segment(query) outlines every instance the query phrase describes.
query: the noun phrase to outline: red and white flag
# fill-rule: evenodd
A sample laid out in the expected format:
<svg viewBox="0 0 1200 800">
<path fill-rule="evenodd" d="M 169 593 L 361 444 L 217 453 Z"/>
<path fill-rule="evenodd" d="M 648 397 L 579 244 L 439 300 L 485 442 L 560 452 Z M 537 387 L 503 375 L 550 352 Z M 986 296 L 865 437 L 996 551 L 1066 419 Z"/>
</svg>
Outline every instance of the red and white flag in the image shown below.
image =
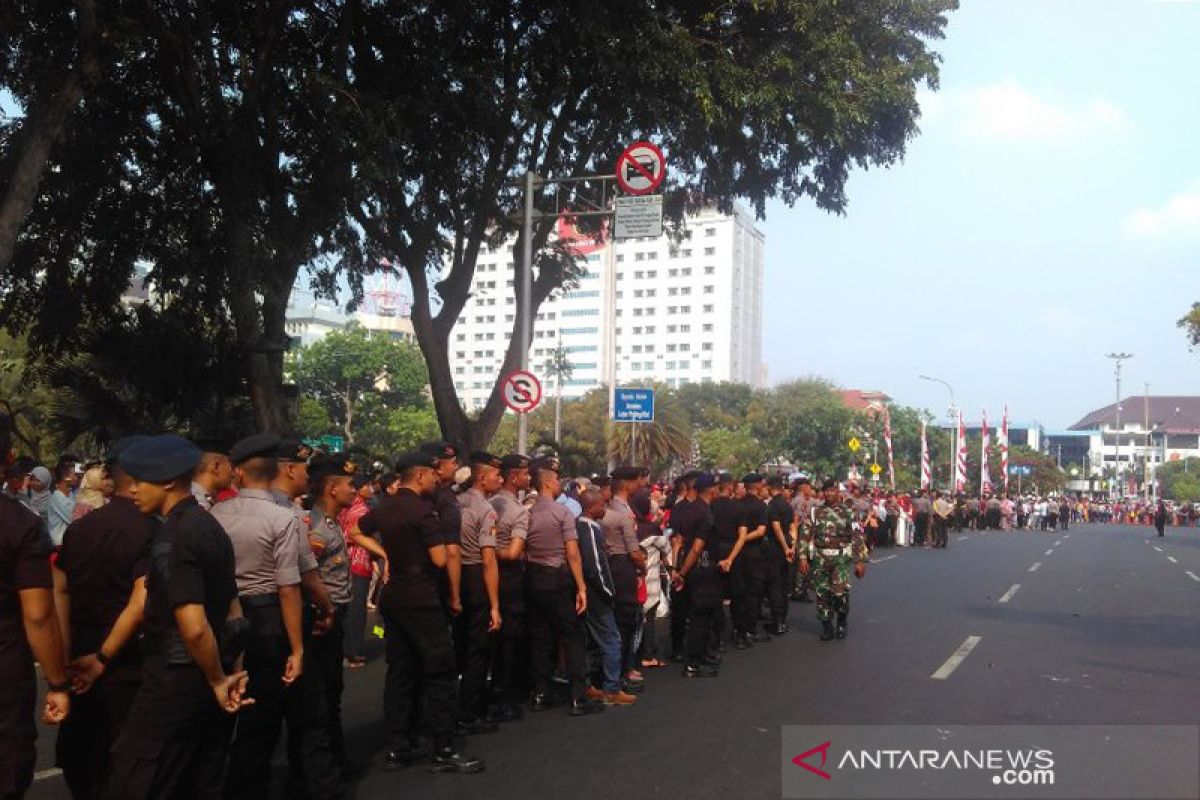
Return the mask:
<svg viewBox="0 0 1200 800">
<path fill-rule="evenodd" d="M 884 409 L 884 429 L 883 433 L 885 442 L 890 489 L 895 491 L 895 478 L 892 437 L 890 423 L 890 414 L 886 406 Z"/>
<path fill-rule="evenodd" d="M 957 450 L 955 464 L 955 473 L 954 488 L 955 494 L 960 494 L 965 491 L 967 457 L 966 431 L 961 410 L 958 415 Z"/>
<path fill-rule="evenodd" d="M 926 423 L 922 420 L 921 427 L 921 462 L 920 487 L 923 491 L 931 488 L 932 480 L 931 466 L 929 449 L 927 440 Z"/>
<path fill-rule="evenodd" d="M 1000 453 L 1003 487 L 1006 496 L 1008 492 L 1009 476 L 1009 452 L 1008 419 L 1007 405 L 1005 403 L 1001 426 L 998 438 L 998 445 Z"/>
<path fill-rule="evenodd" d="M 980 492 L 981 496 L 990 495 L 992 491 L 992 487 L 989 466 L 988 451 L 990 444 L 990 432 L 988 426 L 986 408 L 982 412 L 981 441 L 981 461 L 980 484 Z"/>
</svg>

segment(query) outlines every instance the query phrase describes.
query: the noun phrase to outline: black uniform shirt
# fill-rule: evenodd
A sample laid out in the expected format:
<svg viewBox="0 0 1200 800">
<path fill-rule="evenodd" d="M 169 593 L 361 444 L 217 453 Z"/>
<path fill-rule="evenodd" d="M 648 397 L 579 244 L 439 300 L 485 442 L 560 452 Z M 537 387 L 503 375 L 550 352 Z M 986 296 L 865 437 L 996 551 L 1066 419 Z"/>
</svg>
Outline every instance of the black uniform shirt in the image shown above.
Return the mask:
<svg viewBox="0 0 1200 800">
<path fill-rule="evenodd" d="M 223 528 L 211 515 L 200 507 L 194 497 L 187 497 L 171 509 L 151 547 L 151 565 L 148 573 L 144 629 L 148 638 L 158 640 L 178 629 L 173 610 L 184 605 L 201 604 L 214 634 L 220 631 L 228 614 L 229 605 L 237 595 L 233 547 Z"/>
<path fill-rule="evenodd" d="M 147 573 L 150 547 L 158 525 L 156 521 L 140 512 L 130 498 L 115 496 L 108 504 L 85 515 L 67 527 L 56 565 L 67 577 L 70 600 L 71 657 L 77 657 L 97 651 L 126 605 L 135 581 Z M 134 666 L 140 662 L 137 646 L 130 644 L 117 653 L 109 671 L 119 663 Z"/>
<path fill-rule="evenodd" d="M 378 533 L 389 561 L 390 579 L 383 589 L 381 602 L 384 607 L 420 607 L 438 605 L 438 570 L 431 561 L 428 549 L 443 543 L 438 516 L 432 503 L 406 488 L 401 488 L 396 495 L 386 499 L 359 520 L 360 531 L 369 535 Z"/>
<path fill-rule="evenodd" d="M 439 485 L 434 491 L 431 499 L 438 516 L 438 524 L 441 543 L 448 545 L 460 545 L 462 517 L 461 507 L 458 501 L 458 497 L 448 485 Z"/>
<path fill-rule="evenodd" d="M 711 506 L 711 512 L 716 528 L 716 534 L 718 542 L 718 551 L 722 560 L 730 554 L 737 540 L 739 527 L 745 524 L 744 517 L 744 511 L 738 502 L 730 497 L 716 497 Z"/>
<path fill-rule="evenodd" d="M 780 546 L 773 529 L 772 522 L 778 522 L 781 528 L 786 542 L 790 534 L 790 528 L 794 518 L 794 510 L 782 493 L 774 496 L 767 504 L 768 526 L 765 538 L 767 551 L 773 556 L 784 556 L 784 551 Z"/>
<path fill-rule="evenodd" d="M 751 533 L 760 526 L 769 527 L 767 504 L 757 497 L 747 494 L 740 502 L 743 518 L 742 524 L 746 526 L 747 533 Z M 763 557 L 765 553 L 765 537 L 773 536 L 768 529 L 766 534 L 758 539 L 747 541 L 742 551 L 742 556 L 753 559 Z"/>
<path fill-rule="evenodd" d="M 38 516 L 7 496 L 0 496 L 0 668 L 4 668 L 0 679 L 10 682 L 23 678 L 33 678 L 33 664 L 25 637 L 22 612 L 18 592 L 29 589 L 50 589 L 52 585 L 49 562 L 50 544 L 40 527 Z M 11 686 L 5 686 L 4 697 L 10 697 Z"/>
</svg>

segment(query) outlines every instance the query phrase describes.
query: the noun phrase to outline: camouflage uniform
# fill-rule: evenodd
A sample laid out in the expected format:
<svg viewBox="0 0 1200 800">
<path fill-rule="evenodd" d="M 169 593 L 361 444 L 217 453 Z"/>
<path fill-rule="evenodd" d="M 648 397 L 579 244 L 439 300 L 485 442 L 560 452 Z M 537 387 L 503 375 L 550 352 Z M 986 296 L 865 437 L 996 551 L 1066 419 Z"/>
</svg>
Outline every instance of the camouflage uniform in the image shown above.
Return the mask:
<svg viewBox="0 0 1200 800">
<path fill-rule="evenodd" d="M 851 572 L 854 564 L 868 561 L 868 552 L 861 525 L 850 506 L 844 505 L 834 507 L 821 505 L 813 509 L 810 517 L 805 521 L 801 555 L 809 559 L 811 584 L 815 590 L 818 619 L 823 623 L 830 622 L 833 612 L 842 617 L 848 614 Z"/>
</svg>

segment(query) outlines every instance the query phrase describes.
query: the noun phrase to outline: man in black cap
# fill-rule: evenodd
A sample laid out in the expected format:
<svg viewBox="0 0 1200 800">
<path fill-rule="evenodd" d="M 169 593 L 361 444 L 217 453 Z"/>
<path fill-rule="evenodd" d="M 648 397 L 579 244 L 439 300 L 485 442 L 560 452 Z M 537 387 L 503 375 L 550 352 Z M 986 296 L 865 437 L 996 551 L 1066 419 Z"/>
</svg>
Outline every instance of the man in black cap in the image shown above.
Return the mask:
<svg viewBox="0 0 1200 800">
<path fill-rule="evenodd" d="M 770 609 L 772 625 L 767 632 L 777 636 L 787 632 L 786 619 L 789 605 L 787 593 L 790 588 L 790 567 L 795 557 L 793 513 L 788 494 L 789 490 L 782 475 L 773 475 L 766 482 L 769 499 L 767 504 L 768 530 L 764 540 L 765 559 L 764 588 Z"/>
<path fill-rule="evenodd" d="M 548 708 L 550 682 L 560 645 L 565 657 L 566 671 L 571 689 L 571 716 L 579 716 L 604 710 L 602 704 L 586 696 L 586 634 L 583 617 L 587 604 L 587 588 L 584 578 L 574 514 L 556 500 L 561 490 L 557 458 L 548 458 L 535 462 L 532 479 L 537 498 L 530 509 L 529 535 L 526 544 L 527 578 L 530 606 L 529 623 L 533 688 L 532 708 L 536 711 Z"/>
<path fill-rule="evenodd" d="M 240 485 L 238 496 L 215 505 L 211 513 L 228 534 L 236 556 L 236 578 L 241 606 L 252 627 L 246 646 L 245 666 L 249 676 L 248 692 L 256 701 L 240 713 L 230 760 L 226 797 L 265 797 L 272 777 L 269 765 L 287 719 L 290 741 L 295 742 L 303 769 L 308 794 L 321 798 L 341 796 L 318 674 L 303 678 L 306 644 L 303 600 L 300 573 L 303 556 L 315 572 L 316 561 L 309 546 L 305 527 L 291 508 L 281 507 L 272 493 L 272 485 L 289 474 L 279 461 L 281 440 L 272 434 L 255 434 L 238 441 L 229 452 Z M 293 468 L 290 475 L 308 474 L 306 465 Z M 290 446 L 282 455 L 292 455 Z"/>
<path fill-rule="evenodd" d="M 735 639 L 743 649 L 750 642 L 769 642 L 770 636 L 758 632 L 758 621 L 764 589 L 764 574 L 768 566 L 763 547 L 768 522 L 766 505 L 762 498 L 765 489 L 763 476 L 757 473 L 749 473 L 741 479 L 746 494 L 737 502 L 742 516 L 741 527 L 744 531 L 725 562 L 730 576 L 731 612 L 734 622 Z"/>
<path fill-rule="evenodd" d="M 379 534 L 390 565 L 390 578 L 382 592 L 379 606 L 386 623 L 385 641 L 387 664 L 384 699 L 385 733 L 388 745 L 383 769 L 395 770 L 419 761 L 424 756 L 413 714 L 414 704 L 421 704 L 433 736 L 432 772 L 481 772 L 484 762 L 458 752 L 454 747 L 456 662 L 446 617 L 440 605 L 437 572 L 445 568 L 446 556 L 435 510 L 429 499 L 437 485 L 436 460 L 425 454 L 417 452 L 402 455 L 395 466 L 402 485 L 396 494 L 360 518 L 359 529 L 367 535 Z"/>
<path fill-rule="evenodd" d="M 71 717 L 63 724 L 56 741 L 57 762 L 74 798 L 100 798 L 110 766 L 110 750 L 122 728 L 141 681 L 142 659 L 139 647 L 131 643 L 143 620 L 150 549 L 159 522 L 141 513 L 133 500 L 134 480 L 117 462 L 122 452 L 148 438 L 134 435 L 114 443 L 108 465 L 115 488 L 110 502 L 68 525 L 55 565 L 55 598 L 68 623 L 74 698 Z"/>
<path fill-rule="evenodd" d="M 500 613 L 503 621 L 493 659 L 492 682 L 496 704 L 488 718 L 495 723 L 521 719 L 518 696 L 519 687 L 524 683 L 518 674 L 521 665 L 520 652 L 525 633 L 524 549 L 529 527 L 529 511 L 519 500 L 520 494 L 530 487 L 530 459 L 525 455 L 510 454 L 501 459 L 502 486 L 489 501 L 497 513 L 496 534 L 496 552 L 499 564 L 499 587 Z"/>
<path fill-rule="evenodd" d="M 698 506 L 695 482 L 701 473 L 687 472 L 677 480 L 677 495 L 670 511 L 669 527 L 667 531 L 672 550 L 668 572 L 674 576 L 682 565 L 687 554 L 683 544 L 694 536 L 696 527 L 711 513 L 706 506 Z M 684 660 L 687 627 L 689 616 L 689 597 L 686 584 L 680 584 L 680 588 L 673 590 L 670 596 L 670 615 L 671 661 L 678 663 Z"/>
<path fill-rule="evenodd" d="M 738 542 L 745 536 L 745 526 L 741 507 L 735 497 L 735 486 L 733 476 L 726 472 L 720 472 L 714 475 L 716 483 L 713 497 L 709 505 L 716 529 L 718 564 L 718 575 L 723 599 L 732 601 L 729 556 L 739 549 Z M 724 650 L 724 633 L 726 626 L 726 614 L 723 603 L 713 615 L 713 631 L 714 647 L 718 653 Z M 735 643 L 742 642 L 742 649 L 751 646 L 750 642 L 735 635 L 733 639 Z"/>
<path fill-rule="evenodd" d="M 681 539 L 682 564 L 672 578 L 673 590 L 687 594 L 686 656 L 685 677 L 716 677 L 718 673 L 716 658 L 708 652 L 714 616 L 721 606 L 722 596 L 721 582 L 717 565 L 719 550 L 717 531 L 709 506 L 716 496 L 716 482 L 712 474 L 702 473 L 693 478 L 692 485 L 695 497 L 691 503 L 686 521 L 677 531 Z"/>
<path fill-rule="evenodd" d="M 494 639 L 502 625 L 499 596 L 499 574 L 496 553 L 496 511 L 487 500 L 502 486 L 501 459 L 489 453 L 478 450 L 470 455 L 472 478 L 470 488 L 458 496 L 461 512 L 462 585 L 461 589 L 462 613 L 457 621 L 455 644 L 461 676 L 459 699 L 459 730 L 463 733 L 480 733 L 494 731 L 497 725 L 486 721 L 486 683 Z"/>
<path fill-rule="evenodd" d="M 640 691 L 644 685 L 640 680 L 633 680 L 630 675 L 634 665 L 637 628 L 641 619 L 641 606 L 637 599 L 638 573 L 644 570 L 646 558 L 638 540 L 636 518 L 628 500 L 643 475 L 638 467 L 620 467 L 612 472 L 612 498 L 602 522 L 615 589 L 614 612 L 622 641 L 622 686 L 627 691 Z"/>
<path fill-rule="evenodd" d="M 199 506 L 191 492 L 191 479 L 201 451 L 179 436 L 168 434 L 151 438 L 122 452 L 118 465 L 136 481 L 132 497 L 142 513 L 166 518 L 152 547 L 146 585 L 143 680 L 113 752 L 110 794 L 120 798 L 217 797 L 234 714 L 251 702 L 245 697 L 247 674 L 233 670 L 242 653 L 234 635 L 242 612 L 237 597 L 233 548 L 221 525 Z M 224 633 L 224 652 L 217 640 Z"/>
<path fill-rule="evenodd" d="M 56 725 L 67 719 L 71 704 L 68 675 L 63 656 L 63 646 L 52 594 L 52 582 L 49 563 L 50 543 L 39 517 L 6 494 L 0 494 L 0 742 L 0 798 L 20 798 L 31 785 L 36 757 L 34 715 L 37 698 L 36 658 L 48 683 L 45 703 L 41 717 L 44 724 Z M 0 467 L 7 467 L 10 455 L 10 421 L 0 414 Z"/>
<path fill-rule="evenodd" d="M 459 466 L 457 448 L 443 440 L 423 443 L 418 449 L 436 459 L 438 484 L 431 499 L 439 518 L 439 526 L 447 555 L 447 567 L 442 573 L 444 577 L 442 591 L 444 603 L 449 614 L 455 617 L 462 612 L 461 591 L 462 556 L 460 540 L 462 520 L 458 497 L 453 490 L 454 476 Z"/>
<path fill-rule="evenodd" d="M 228 456 L 228 444 L 219 440 L 207 439 L 195 442 L 203 454 L 192 478 L 192 492 L 203 509 L 210 510 L 218 495 L 231 487 L 233 480 L 233 468 Z"/>
</svg>

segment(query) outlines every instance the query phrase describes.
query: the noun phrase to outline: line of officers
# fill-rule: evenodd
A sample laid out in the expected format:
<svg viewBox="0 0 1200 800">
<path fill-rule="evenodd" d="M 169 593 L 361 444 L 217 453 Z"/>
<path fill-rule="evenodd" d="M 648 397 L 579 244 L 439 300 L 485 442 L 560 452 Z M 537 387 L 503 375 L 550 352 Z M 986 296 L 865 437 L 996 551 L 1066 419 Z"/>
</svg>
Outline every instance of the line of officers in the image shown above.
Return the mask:
<svg viewBox="0 0 1200 800">
<path fill-rule="evenodd" d="M 114 445 L 108 461 L 116 489 L 112 502 L 72 523 L 50 565 L 49 543 L 36 517 L 9 499 L 0 499 L 0 669 L 5 695 L 0 703 L 0 798 L 20 797 L 30 784 L 34 760 L 34 656 L 48 684 L 42 720 L 61 725 L 57 761 L 76 798 L 263 797 L 271 779 L 270 760 L 286 728 L 289 792 L 305 798 L 342 797 L 344 784 L 366 768 L 347 751 L 341 724 L 342 628 L 350 598 L 349 542 L 384 560 L 385 582 L 379 603 L 385 630 L 385 770 L 429 760 L 434 772 L 479 772 L 484 763 L 458 750 L 456 740 L 521 718 L 523 701 L 535 712 L 557 706 L 552 677 L 561 662 L 570 685 L 567 713 L 576 716 L 634 703 L 642 687 L 633 667 L 641 611 L 637 581 L 646 564 L 629 498 L 647 484 L 647 470 L 622 467 L 581 494 L 579 516 L 557 500 L 562 490 L 557 460 L 472 453 L 470 489 L 458 495 L 451 488 L 460 453 L 446 442 L 431 443 L 397 460 L 400 488 L 343 532 L 337 516 L 355 501 L 357 466 L 340 454 L 326 455 L 264 433 L 245 438 L 227 450 L 169 435 L 127 438 Z M 783 493 L 778 481 L 749 474 L 736 491 L 732 478 L 686 475 L 671 515 L 672 636 L 686 651 L 688 677 L 717 675 L 723 598 L 731 598 L 735 646 L 765 640 L 757 630 L 760 597 L 794 568 L 830 579 L 812 581 L 823 622 L 836 610 L 842 636 L 848 605 L 822 601 L 823 594 L 848 598 L 848 581 L 838 579 L 852 561 L 860 577 L 866 551 L 834 489 L 811 510 L 804 543 L 796 541 L 797 518 L 772 519 L 767 500 Z M 782 569 L 762 544 L 768 528 L 784 553 Z M 237 496 L 213 505 L 212 499 L 236 481 Z M 770 631 L 782 634 L 787 598 Z"/>
</svg>

